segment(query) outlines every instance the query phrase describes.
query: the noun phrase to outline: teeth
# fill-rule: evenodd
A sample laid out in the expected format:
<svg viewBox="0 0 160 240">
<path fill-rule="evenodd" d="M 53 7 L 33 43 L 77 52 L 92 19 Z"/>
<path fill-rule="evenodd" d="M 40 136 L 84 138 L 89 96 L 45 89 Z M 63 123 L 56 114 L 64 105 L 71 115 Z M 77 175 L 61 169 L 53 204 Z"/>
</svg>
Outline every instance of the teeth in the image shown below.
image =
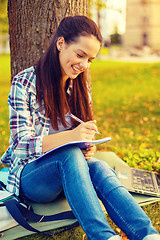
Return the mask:
<svg viewBox="0 0 160 240">
<path fill-rule="evenodd" d="M 79 69 L 74 66 L 73 65 L 74 70 L 79 71 Z"/>
</svg>

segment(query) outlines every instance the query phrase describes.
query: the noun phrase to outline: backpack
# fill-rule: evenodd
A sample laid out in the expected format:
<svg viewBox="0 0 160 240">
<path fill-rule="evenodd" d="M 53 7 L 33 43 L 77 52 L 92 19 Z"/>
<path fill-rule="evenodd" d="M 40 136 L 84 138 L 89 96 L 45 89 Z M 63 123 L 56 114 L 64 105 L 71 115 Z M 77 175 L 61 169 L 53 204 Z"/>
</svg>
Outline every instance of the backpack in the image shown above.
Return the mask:
<svg viewBox="0 0 160 240">
<path fill-rule="evenodd" d="M 11 193 L 6 190 L 6 185 L 5 185 L 8 174 L 8 168 L 5 168 L 0 171 L 0 180 L 4 180 L 0 182 L 0 239 L 7 239 L 8 240 L 15 239 L 12 234 L 8 237 L 7 233 L 9 229 L 17 228 L 19 225 L 29 231 L 25 231 L 25 236 L 34 233 L 42 233 L 48 235 L 54 235 L 57 233 L 44 233 L 45 230 L 54 229 L 68 226 L 66 230 L 72 227 L 79 225 L 77 220 L 70 209 L 66 200 L 67 199 L 59 199 L 51 203 L 43 204 L 26 202 L 22 202 L 18 197 Z M 16 238 L 24 235 L 16 235 Z M 47 213 L 51 213 L 53 215 L 48 215 Z M 34 225 L 38 225 L 35 229 Z M 6 234 L 6 238 L 5 237 Z"/>
</svg>

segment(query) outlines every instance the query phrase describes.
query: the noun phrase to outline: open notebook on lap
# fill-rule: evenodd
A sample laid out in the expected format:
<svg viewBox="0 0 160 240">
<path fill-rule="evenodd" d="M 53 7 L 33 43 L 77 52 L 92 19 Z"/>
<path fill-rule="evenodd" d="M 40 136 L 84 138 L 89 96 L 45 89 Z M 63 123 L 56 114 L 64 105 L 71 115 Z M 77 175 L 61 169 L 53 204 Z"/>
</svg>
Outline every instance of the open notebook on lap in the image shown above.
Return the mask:
<svg viewBox="0 0 160 240">
<path fill-rule="evenodd" d="M 120 180 L 125 187 L 131 192 L 147 195 L 160 197 L 160 180 L 155 172 L 139 169 L 128 167 L 121 166 L 117 166 L 116 165 L 115 170 Z"/>
</svg>

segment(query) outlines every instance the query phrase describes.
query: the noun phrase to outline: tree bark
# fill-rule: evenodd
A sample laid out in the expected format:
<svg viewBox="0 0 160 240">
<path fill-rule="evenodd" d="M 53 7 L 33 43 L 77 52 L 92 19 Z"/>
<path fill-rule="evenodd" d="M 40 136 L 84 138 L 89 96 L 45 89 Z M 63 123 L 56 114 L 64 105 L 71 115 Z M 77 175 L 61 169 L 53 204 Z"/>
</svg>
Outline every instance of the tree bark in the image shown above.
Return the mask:
<svg viewBox="0 0 160 240">
<path fill-rule="evenodd" d="M 82 15 L 87 15 L 87 0 L 8 0 L 8 10 L 9 26 L 10 44 L 11 66 L 11 79 L 20 71 L 35 64 L 36 62 L 48 46 L 49 45 L 49 41 L 59 23 L 65 16 Z"/>
</svg>

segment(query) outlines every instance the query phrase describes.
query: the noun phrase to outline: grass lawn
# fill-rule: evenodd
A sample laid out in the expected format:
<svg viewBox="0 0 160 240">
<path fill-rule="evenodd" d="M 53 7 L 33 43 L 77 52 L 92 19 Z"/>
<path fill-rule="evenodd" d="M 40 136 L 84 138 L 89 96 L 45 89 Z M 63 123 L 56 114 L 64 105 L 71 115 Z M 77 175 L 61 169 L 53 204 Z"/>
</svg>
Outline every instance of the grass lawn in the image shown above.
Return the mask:
<svg viewBox="0 0 160 240">
<path fill-rule="evenodd" d="M 110 143 L 98 146 L 98 150 L 105 149 L 109 149 L 113 150 L 121 156 L 129 165 L 136 166 L 160 172 L 160 99 L 160 84 L 159 80 L 160 72 L 159 63 L 152 64 L 146 63 L 130 63 L 98 61 L 92 64 L 92 89 L 94 106 L 95 118 L 99 127 L 99 131 L 102 133 L 102 137 L 107 136 L 111 136 L 112 140 Z"/>
<path fill-rule="evenodd" d="M 9 132 L 8 115 L 8 106 L 7 101 L 10 85 L 10 65 L 9 56 L 7 55 L 0 55 L 0 98 L 1 102 L 0 107 L 0 147 L 1 145 L 0 152 L 0 157 L 6 149 L 8 145 L 9 136 Z"/>
<path fill-rule="evenodd" d="M 99 130 L 102 134 L 101 137 L 111 136 L 113 141 L 98 146 L 98 151 L 109 150 L 113 151 L 131 166 L 157 171 L 157 173 L 160 173 L 160 93 L 160 81 L 159 83 L 160 70 L 159 63 L 132 63 L 104 61 L 94 61 L 91 66 L 92 74 L 92 89 L 94 108 L 94 114 Z M 0 155 L 5 151 L 8 145 L 9 135 L 7 98 L 10 86 L 10 72 L 9 55 L 0 55 L 0 94 L 1 98 L 0 113 L 0 146 L 1 144 Z M 160 202 L 144 207 L 145 212 L 149 215 L 156 229 L 160 232 L 160 217 L 159 219 Z M 62 239 L 64 240 L 71 239 L 81 240 L 84 233 L 80 226 L 77 228 L 55 236 L 54 239 Z M 38 234 L 23 238 L 24 239 L 50 239 L 47 237 Z M 124 235 L 111 221 L 107 215 L 107 219 L 113 227 L 119 234 Z"/>
</svg>

